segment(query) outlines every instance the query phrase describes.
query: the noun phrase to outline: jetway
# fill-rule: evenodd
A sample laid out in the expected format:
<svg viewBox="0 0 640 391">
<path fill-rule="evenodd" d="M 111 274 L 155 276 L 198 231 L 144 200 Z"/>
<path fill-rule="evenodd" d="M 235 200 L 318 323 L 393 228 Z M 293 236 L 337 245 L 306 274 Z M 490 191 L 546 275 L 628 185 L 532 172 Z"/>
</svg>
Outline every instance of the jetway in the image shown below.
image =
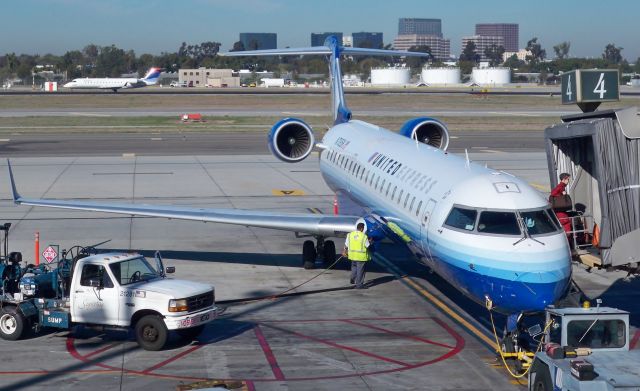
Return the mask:
<svg viewBox="0 0 640 391">
<path fill-rule="evenodd" d="M 545 129 L 545 143 L 551 186 L 557 185 L 560 173 L 567 172 L 573 177 L 568 189 L 574 205 L 572 239 L 575 256 L 582 262 L 593 267 L 621 269 L 636 273 L 640 271 L 640 118 L 637 107 L 598 111 L 563 117 L 563 122 Z"/>
</svg>

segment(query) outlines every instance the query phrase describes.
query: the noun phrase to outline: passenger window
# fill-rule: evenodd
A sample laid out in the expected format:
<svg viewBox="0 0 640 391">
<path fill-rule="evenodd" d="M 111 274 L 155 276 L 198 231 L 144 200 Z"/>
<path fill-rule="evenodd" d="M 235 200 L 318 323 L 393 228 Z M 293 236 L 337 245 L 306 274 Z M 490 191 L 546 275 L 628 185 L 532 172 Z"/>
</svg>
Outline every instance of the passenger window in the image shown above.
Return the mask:
<svg viewBox="0 0 640 391">
<path fill-rule="evenodd" d="M 386 182 L 386 180 L 383 180 L 381 184 L 380 188 L 381 194 L 383 190 Z"/>
<path fill-rule="evenodd" d="M 417 207 L 416 212 L 416 216 L 418 216 L 422 205 L 422 201 L 420 201 Z"/>
<path fill-rule="evenodd" d="M 474 230 L 477 214 L 476 210 L 454 207 L 449 214 L 443 225 L 454 228 L 461 229 L 468 231 L 472 231 Z"/>
<path fill-rule="evenodd" d="M 408 200 L 410 196 L 410 193 L 407 193 L 405 199 L 404 204 L 404 208 L 408 207 L 407 206 Z"/>
<path fill-rule="evenodd" d="M 388 197 L 390 189 L 391 182 L 389 182 L 387 186 L 386 193 L 385 195 Z"/>
<path fill-rule="evenodd" d="M 413 207 L 415 200 L 416 197 L 414 196 L 412 199 L 411 203 L 410 204 L 409 211 L 411 212 L 413 209 Z"/>
<path fill-rule="evenodd" d="M 380 178 L 379 175 L 376 180 L 375 186 L 374 189 L 377 190 L 378 188 L 378 186 Z"/>
<path fill-rule="evenodd" d="M 485 211 L 481 213 L 478 225 L 478 232 L 491 234 L 512 235 L 520 235 L 521 232 L 514 212 L 490 211 Z"/>
<path fill-rule="evenodd" d="M 398 200 L 398 204 L 400 204 L 402 198 L 403 192 L 403 190 L 401 190 L 399 194 Z"/>
<path fill-rule="evenodd" d="M 85 286 L 91 286 L 90 281 L 92 280 L 100 282 L 102 287 L 107 288 L 113 288 L 114 286 L 105 268 L 101 265 L 86 264 L 83 268 L 80 281 L 80 285 Z"/>
<path fill-rule="evenodd" d="M 394 186 L 393 192 L 392 193 L 391 197 L 392 201 L 395 196 L 396 190 L 397 190 L 397 186 Z"/>
</svg>

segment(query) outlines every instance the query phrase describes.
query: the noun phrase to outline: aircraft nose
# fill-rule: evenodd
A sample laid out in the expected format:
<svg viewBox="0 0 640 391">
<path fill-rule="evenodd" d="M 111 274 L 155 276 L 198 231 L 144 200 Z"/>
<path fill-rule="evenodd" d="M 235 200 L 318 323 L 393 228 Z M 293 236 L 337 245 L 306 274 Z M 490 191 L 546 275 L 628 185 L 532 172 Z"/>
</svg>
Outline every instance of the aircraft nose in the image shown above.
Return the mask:
<svg viewBox="0 0 640 391">
<path fill-rule="evenodd" d="M 66 88 L 72 87 L 73 83 L 74 82 L 69 82 L 65 84 L 62 86 Z"/>
</svg>

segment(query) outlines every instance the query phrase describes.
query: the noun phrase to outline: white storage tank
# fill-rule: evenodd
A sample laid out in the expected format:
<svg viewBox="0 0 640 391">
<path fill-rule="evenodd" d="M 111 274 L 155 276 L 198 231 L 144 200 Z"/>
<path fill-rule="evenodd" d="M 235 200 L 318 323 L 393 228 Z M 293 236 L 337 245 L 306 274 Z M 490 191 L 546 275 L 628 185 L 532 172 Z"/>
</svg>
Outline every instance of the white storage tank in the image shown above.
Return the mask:
<svg viewBox="0 0 640 391">
<path fill-rule="evenodd" d="M 473 68 L 472 73 L 472 82 L 479 85 L 488 86 L 503 85 L 510 84 L 511 80 L 511 73 L 510 68 L 502 67 L 492 67 L 487 68 Z"/>
<path fill-rule="evenodd" d="M 421 76 L 423 82 L 429 85 L 443 85 L 460 84 L 461 80 L 461 75 L 460 68 L 454 67 L 448 67 L 430 68 L 426 67 L 422 69 Z"/>
<path fill-rule="evenodd" d="M 371 71 L 371 84 L 381 86 L 391 86 L 404 85 L 409 84 L 410 76 L 410 68 L 372 68 Z"/>
</svg>

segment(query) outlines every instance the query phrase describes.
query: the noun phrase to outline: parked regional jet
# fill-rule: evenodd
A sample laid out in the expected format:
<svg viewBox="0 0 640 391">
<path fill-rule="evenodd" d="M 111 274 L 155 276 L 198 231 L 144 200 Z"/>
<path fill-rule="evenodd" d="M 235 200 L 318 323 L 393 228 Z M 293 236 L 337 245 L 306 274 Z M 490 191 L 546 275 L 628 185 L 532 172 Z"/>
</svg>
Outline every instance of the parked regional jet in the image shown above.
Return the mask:
<svg viewBox="0 0 640 391">
<path fill-rule="evenodd" d="M 112 89 L 115 93 L 119 89 L 134 88 L 138 88 L 156 84 L 161 73 L 161 68 L 151 68 L 142 79 L 136 78 L 80 78 L 74 79 L 70 82 L 66 83 L 63 87 L 73 89 Z"/>
<path fill-rule="evenodd" d="M 310 48 L 235 52 L 226 55 L 328 55 L 332 90 L 332 108 L 334 125 L 317 144 L 311 127 L 301 119 L 285 118 L 274 125 L 268 135 L 268 145 L 272 153 L 283 162 L 295 163 L 307 158 L 315 147 L 319 150 L 320 170 L 327 183 L 336 193 L 342 215 L 285 214 L 249 210 L 192 208 L 188 207 L 141 205 L 23 198 L 18 193 L 10 170 L 14 201 L 19 204 L 224 223 L 286 230 L 315 236 L 316 244 L 308 240 L 303 245 L 304 267 L 312 267 L 318 253 L 328 262 L 335 260 L 335 244 L 328 237 L 340 236 L 353 230 L 357 222 L 364 221 L 371 236 L 386 235 L 407 246 L 419 260 L 477 302 L 483 303 L 490 298 L 496 308 L 511 315 L 540 310 L 560 299 L 566 292 L 571 278 L 570 253 L 566 236 L 545 197 L 523 181 L 507 173 L 487 168 L 446 152 L 449 140 L 448 130 L 442 122 L 426 116 L 407 121 L 398 133 L 354 119 L 345 102 L 339 60 L 341 55 L 412 56 L 420 53 L 342 47 L 335 37 L 329 37 L 323 46 Z"/>
</svg>

